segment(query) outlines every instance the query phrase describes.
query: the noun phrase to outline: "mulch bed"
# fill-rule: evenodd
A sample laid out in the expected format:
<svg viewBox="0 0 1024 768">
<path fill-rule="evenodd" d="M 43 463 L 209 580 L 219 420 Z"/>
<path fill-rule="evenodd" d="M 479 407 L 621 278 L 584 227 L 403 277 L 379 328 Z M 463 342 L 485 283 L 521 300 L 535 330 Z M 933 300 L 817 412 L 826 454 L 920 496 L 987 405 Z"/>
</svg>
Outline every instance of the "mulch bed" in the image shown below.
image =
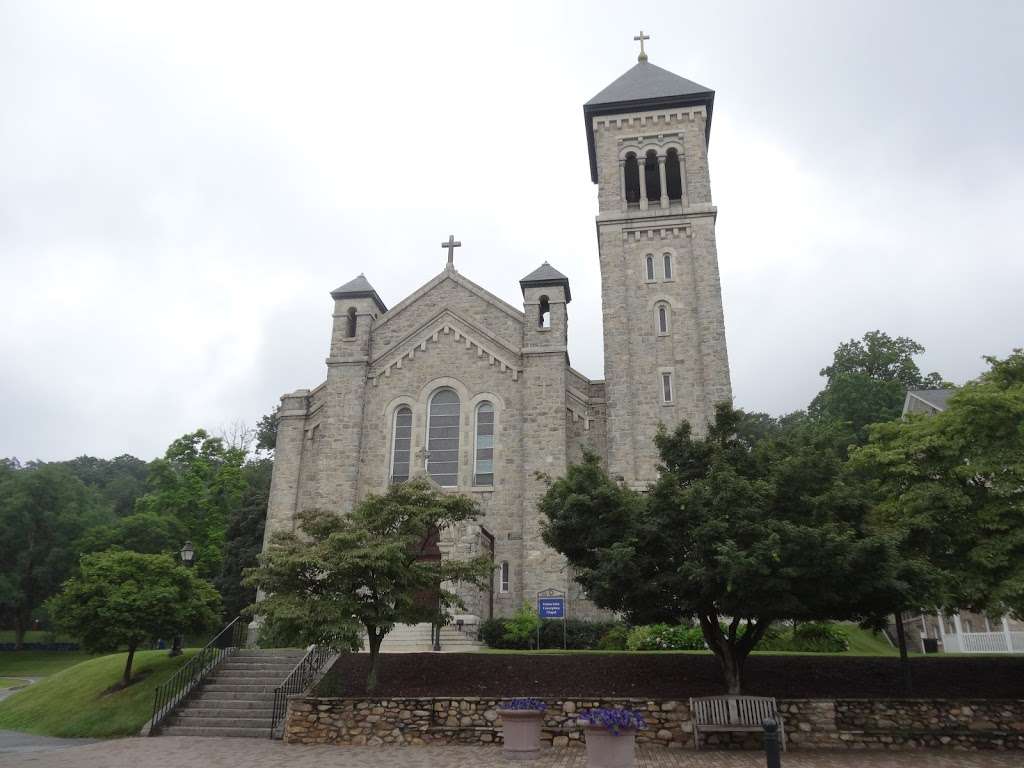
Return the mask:
<svg viewBox="0 0 1024 768">
<path fill-rule="evenodd" d="M 725 693 L 717 661 L 709 655 L 671 654 L 390 654 L 382 656 L 376 697 L 472 696 L 491 697 L 530 696 L 555 697 L 648 697 L 656 699 L 678 699 Z M 744 693 L 782 698 L 905 698 L 897 659 L 862 657 L 813 656 L 752 656 L 745 668 Z M 914 698 L 1024 698 L 1024 658 L 970 657 L 913 659 Z M 368 654 L 344 654 L 318 686 L 318 696 L 364 696 Z"/>
</svg>

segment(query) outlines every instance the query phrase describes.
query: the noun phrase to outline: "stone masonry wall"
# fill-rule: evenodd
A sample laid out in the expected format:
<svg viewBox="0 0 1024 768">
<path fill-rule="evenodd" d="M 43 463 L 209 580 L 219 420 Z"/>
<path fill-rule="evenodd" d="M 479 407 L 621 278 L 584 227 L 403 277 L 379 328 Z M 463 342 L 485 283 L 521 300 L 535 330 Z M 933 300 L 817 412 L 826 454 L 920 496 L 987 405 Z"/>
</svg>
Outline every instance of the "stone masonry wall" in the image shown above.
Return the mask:
<svg viewBox="0 0 1024 768">
<path fill-rule="evenodd" d="M 779 705 L 789 748 L 906 749 L 932 747 L 966 750 L 1024 750 L 1024 700 L 782 700 Z M 415 744 L 501 744 L 503 734 L 498 699 L 474 697 L 373 699 L 293 697 L 289 702 L 284 738 L 287 743 L 335 743 L 349 745 Z M 610 699 L 548 699 L 541 742 L 548 746 L 562 747 L 583 744 L 583 732 L 576 722 L 581 710 L 597 706 L 634 708 L 643 712 L 649 727 L 637 735 L 637 743 L 653 743 L 675 748 L 693 748 L 692 724 L 688 702 L 618 698 Z M 760 748 L 759 734 L 702 734 L 701 745 L 716 749 Z"/>
</svg>

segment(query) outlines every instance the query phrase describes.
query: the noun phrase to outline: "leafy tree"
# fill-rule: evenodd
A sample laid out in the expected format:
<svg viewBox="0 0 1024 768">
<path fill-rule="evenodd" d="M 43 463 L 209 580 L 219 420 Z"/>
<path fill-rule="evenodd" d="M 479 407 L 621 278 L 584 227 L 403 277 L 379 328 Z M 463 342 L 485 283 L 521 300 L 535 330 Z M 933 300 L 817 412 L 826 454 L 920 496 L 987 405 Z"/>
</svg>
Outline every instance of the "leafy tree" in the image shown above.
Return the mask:
<svg viewBox="0 0 1024 768">
<path fill-rule="evenodd" d="M 874 614 L 893 588 L 892 554 L 884 539 L 866 536 L 856 505 L 842 505 L 840 514 L 832 510 L 833 485 L 840 468 L 848 434 L 838 426 L 797 417 L 780 422 L 748 415 L 721 404 L 705 438 L 696 438 L 685 421 L 674 433 L 660 432 L 656 439 L 663 463 L 659 480 L 643 494 L 615 485 L 592 454 L 551 484 L 539 507 L 545 518 L 544 540 L 566 556 L 580 583 L 597 605 L 623 613 L 632 624 L 682 621 L 696 617 L 707 645 L 719 659 L 729 693 L 741 692 L 744 661 L 775 620 L 858 619 Z"/>
<path fill-rule="evenodd" d="M 246 485 L 242 470 L 245 457 L 244 448 L 226 448 L 221 439 L 212 437 L 203 429 L 174 440 L 163 458 L 151 462 L 146 494 L 137 501 L 136 511 L 174 517 L 181 523 L 196 549 L 196 567 L 202 576 L 215 576 L 221 573 L 229 519 L 240 506 Z"/>
<path fill-rule="evenodd" d="M 276 407 L 272 412 L 261 417 L 256 427 L 256 444 L 257 450 L 272 452 L 275 450 L 276 446 L 278 426 L 279 419 Z"/>
<path fill-rule="evenodd" d="M 14 616 L 16 648 L 22 647 L 25 632 L 31 626 L 32 612 L 57 590 L 75 564 L 77 553 L 74 543 L 86 529 L 107 521 L 109 514 L 96 492 L 88 488 L 64 467 L 50 464 L 38 464 L 16 469 L 10 463 L 0 475 L 0 604 Z"/>
<path fill-rule="evenodd" d="M 77 549 L 84 554 L 118 548 L 146 554 L 167 554 L 176 555 L 188 535 L 183 525 L 174 516 L 158 514 L 152 511 L 146 511 L 124 517 L 110 524 L 88 529 L 78 542 Z"/>
<path fill-rule="evenodd" d="M 367 691 L 376 688 L 381 642 L 397 623 L 415 623 L 428 617 L 438 620 L 462 602 L 447 586 L 462 582 L 481 587 L 488 581 L 492 565 L 486 556 L 463 561 L 422 559 L 424 550 L 440 531 L 473 521 L 481 515 L 477 505 L 467 496 L 443 493 L 425 479 L 390 486 L 384 495 L 369 495 L 347 516 L 320 511 L 300 513 L 298 533 L 278 533 L 260 559 L 260 566 L 250 571 L 247 582 L 269 596 L 252 607 L 255 614 L 301 643 L 327 643 L 356 648 L 361 625 L 368 640 L 370 656 Z M 423 607 L 424 597 L 429 598 L 430 607 Z"/>
<path fill-rule="evenodd" d="M 244 570 L 257 565 L 262 547 L 273 465 L 271 457 L 247 461 L 242 470 L 245 486 L 239 507 L 231 512 L 228 522 L 222 572 L 215 581 L 224 601 L 225 612 L 229 616 L 236 616 L 256 599 L 255 589 L 242 583 Z"/>
<path fill-rule="evenodd" d="M 892 420 L 900 415 L 907 390 L 948 388 L 952 386 L 935 371 L 923 376 L 913 357 L 925 352 L 924 346 L 906 337 L 892 338 L 879 330 L 865 333 L 862 340 L 852 339 L 839 345 L 834 355 L 833 363 L 819 371 L 827 380 L 825 387 L 812 401 L 808 412 L 819 418 L 847 423 L 853 430 L 859 443 L 867 438 L 867 426 L 873 423 Z"/>
<path fill-rule="evenodd" d="M 212 626 L 218 618 L 219 597 L 213 587 L 167 555 L 153 555 L 114 550 L 85 556 L 81 559 L 79 576 L 68 580 L 60 593 L 48 601 L 46 608 L 61 628 L 81 640 L 82 647 L 91 652 L 114 652 L 126 646 L 128 654 L 121 684 L 123 688 L 130 684 L 134 654 L 140 645 L 156 638 L 201 631 Z"/>
<path fill-rule="evenodd" d="M 59 463 L 82 481 L 86 486 L 96 489 L 100 496 L 110 504 L 115 515 L 119 517 L 127 516 L 133 512 L 136 499 L 145 492 L 145 484 L 149 464 L 133 456 L 125 454 L 110 460 L 87 456 L 82 456 L 72 460 Z"/>
<path fill-rule="evenodd" d="M 1024 593 L 1024 351 L 1016 350 L 1005 360 L 989 357 L 990 370 L 952 396 L 942 413 L 872 426 L 869 443 L 851 454 L 848 482 L 865 487 L 874 506 L 870 520 L 875 529 L 892 537 L 898 544 L 901 566 L 917 577 L 904 579 L 907 586 L 891 609 L 899 619 L 901 611 L 926 609 L 953 612 L 963 608 L 994 612 L 1019 611 Z"/>
</svg>

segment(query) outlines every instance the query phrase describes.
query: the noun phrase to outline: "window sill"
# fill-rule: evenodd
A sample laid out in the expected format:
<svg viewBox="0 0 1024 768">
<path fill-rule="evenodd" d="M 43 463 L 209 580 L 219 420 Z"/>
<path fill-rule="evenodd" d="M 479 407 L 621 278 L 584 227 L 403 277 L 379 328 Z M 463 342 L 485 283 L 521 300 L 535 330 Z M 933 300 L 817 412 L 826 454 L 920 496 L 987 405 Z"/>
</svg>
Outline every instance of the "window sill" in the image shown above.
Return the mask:
<svg viewBox="0 0 1024 768">
<path fill-rule="evenodd" d="M 663 402 L 660 404 L 664 407 L 671 407 L 675 405 L 674 401 L 670 401 L 672 402 Z"/>
<path fill-rule="evenodd" d="M 494 492 L 495 488 L 496 487 L 492 485 L 480 486 L 475 485 L 470 487 L 470 492 L 479 493 L 490 492 Z"/>
</svg>

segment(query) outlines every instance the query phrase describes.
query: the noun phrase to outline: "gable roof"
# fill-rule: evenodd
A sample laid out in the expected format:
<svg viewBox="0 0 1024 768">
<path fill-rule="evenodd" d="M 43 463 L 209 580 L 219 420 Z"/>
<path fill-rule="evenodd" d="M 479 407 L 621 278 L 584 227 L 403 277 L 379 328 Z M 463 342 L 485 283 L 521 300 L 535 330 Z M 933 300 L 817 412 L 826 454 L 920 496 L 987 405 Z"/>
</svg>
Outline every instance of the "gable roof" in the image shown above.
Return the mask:
<svg viewBox="0 0 1024 768">
<path fill-rule="evenodd" d="M 542 265 L 525 277 L 519 281 L 522 290 L 529 286 L 540 286 L 557 285 L 563 287 L 565 295 L 566 304 L 571 301 L 571 297 L 568 278 L 545 261 Z"/>
<path fill-rule="evenodd" d="M 714 91 L 704 86 L 674 74 L 645 60 L 641 60 L 587 102 L 584 108 L 592 181 L 597 184 L 597 167 L 593 131 L 593 116 L 615 114 L 665 108 L 701 105 L 706 107 L 707 117 L 704 139 L 709 140 L 714 98 Z"/>
<path fill-rule="evenodd" d="M 954 389 L 932 389 L 928 390 L 909 390 L 907 394 L 907 398 L 915 398 L 925 403 L 936 410 L 941 412 L 946 410 L 948 400 L 957 391 Z"/>
<path fill-rule="evenodd" d="M 362 273 L 354 279 L 333 290 L 331 293 L 332 298 L 336 299 L 347 298 L 371 298 L 376 304 L 378 308 L 382 313 L 386 313 L 387 309 L 378 295 L 375 290 Z"/>
</svg>

